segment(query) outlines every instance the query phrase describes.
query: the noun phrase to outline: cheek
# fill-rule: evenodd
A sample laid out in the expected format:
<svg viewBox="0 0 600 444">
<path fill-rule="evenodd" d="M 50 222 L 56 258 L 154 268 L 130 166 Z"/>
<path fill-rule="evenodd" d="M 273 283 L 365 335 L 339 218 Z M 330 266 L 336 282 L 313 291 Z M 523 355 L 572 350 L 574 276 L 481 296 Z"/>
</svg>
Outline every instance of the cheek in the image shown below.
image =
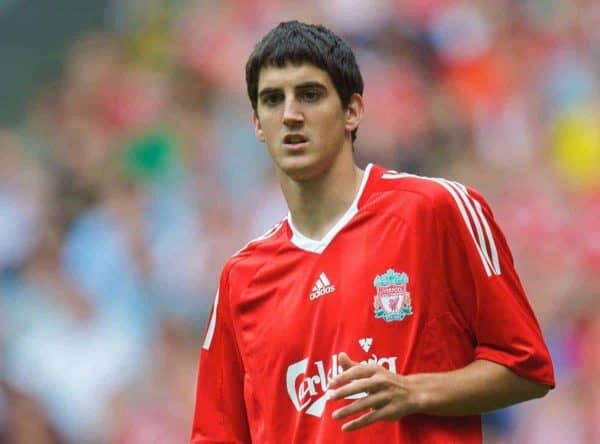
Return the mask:
<svg viewBox="0 0 600 444">
<path fill-rule="evenodd" d="M 267 141 L 272 141 L 276 140 L 279 136 L 279 125 L 277 125 L 277 123 L 275 119 L 269 119 L 264 122 L 263 129 L 263 133 Z"/>
<path fill-rule="evenodd" d="M 323 118 L 320 123 L 322 136 L 330 140 L 336 140 L 344 138 L 345 125 L 345 120 L 341 118 L 338 114 L 334 116 L 327 116 L 330 118 Z"/>
</svg>

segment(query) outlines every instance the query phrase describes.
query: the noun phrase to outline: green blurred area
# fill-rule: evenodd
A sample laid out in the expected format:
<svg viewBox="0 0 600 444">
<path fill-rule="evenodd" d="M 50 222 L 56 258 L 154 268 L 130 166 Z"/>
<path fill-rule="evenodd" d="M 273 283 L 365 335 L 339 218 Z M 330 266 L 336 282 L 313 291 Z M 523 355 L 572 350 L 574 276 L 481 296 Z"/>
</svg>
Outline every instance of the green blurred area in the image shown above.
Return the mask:
<svg viewBox="0 0 600 444">
<path fill-rule="evenodd" d="M 103 28 L 105 23 L 108 0 L 54 0 L 50 1 L 38 0 L 0 0 L 0 127 L 14 126 L 23 120 L 29 99 L 34 96 L 40 86 L 46 85 L 48 80 L 58 78 L 64 65 L 65 55 L 71 43 L 79 36 L 90 30 Z"/>
<path fill-rule="evenodd" d="M 129 141 L 122 153 L 122 166 L 126 175 L 131 178 L 145 181 L 149 181 L 166 176 L 175 167 L 176 159 L 176 144 L 175 135 L 165 130 L 154 130 L 143 134 Z"/>
</svg>

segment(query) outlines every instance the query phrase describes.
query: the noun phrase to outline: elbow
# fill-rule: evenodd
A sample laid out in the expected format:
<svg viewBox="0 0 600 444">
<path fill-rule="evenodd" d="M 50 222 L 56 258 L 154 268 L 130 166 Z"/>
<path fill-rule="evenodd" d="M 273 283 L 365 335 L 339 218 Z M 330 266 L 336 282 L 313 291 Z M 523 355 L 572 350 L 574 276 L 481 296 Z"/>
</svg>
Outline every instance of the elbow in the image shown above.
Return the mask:
<svg viewBox="0 0 600 444">
<path fill-rule="evenodd" d="M 540 398 L 545 397 L 549 392 L 550 391 L 550 387 L 546 385 L 543 385 L 539 392 L 539 396 L 536 397 Z"/>
<path fill-rule="evenodd" d="M 532 389 L 531 394 L 531 399 L 543 398 L 547 395 L 551 388 L 547 385 L 538 383 L 536 383 Z"/>
</svg>

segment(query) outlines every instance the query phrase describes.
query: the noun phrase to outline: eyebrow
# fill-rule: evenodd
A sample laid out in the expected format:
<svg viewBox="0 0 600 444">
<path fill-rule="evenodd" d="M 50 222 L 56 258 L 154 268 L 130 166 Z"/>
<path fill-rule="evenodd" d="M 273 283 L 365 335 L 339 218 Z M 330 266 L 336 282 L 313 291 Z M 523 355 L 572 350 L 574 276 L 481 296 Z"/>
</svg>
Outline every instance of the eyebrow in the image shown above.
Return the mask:
<svg viewBox="0 0 600 444">
<path fill-rule="evenodd" d="M 298 90 L 300 89 L 315 88 L 322 89 L 326 89 L 325 85 L 319 82 L 315 81 L 307 81 L 295 86 L 294 89 Z M 258 95 L 260 97 L 273 93 L 281 91 L 281 88 L 271 87 L 266 87 L 261 90 Z"/>
</svg>

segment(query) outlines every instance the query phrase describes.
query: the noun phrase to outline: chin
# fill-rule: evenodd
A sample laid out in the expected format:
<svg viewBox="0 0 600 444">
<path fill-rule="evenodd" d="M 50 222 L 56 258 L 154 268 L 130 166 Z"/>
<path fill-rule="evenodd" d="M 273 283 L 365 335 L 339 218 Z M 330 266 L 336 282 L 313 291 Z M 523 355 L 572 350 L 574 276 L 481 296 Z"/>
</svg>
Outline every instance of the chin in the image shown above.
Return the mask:
<svg viewBox="0 0 600 444">
<path fill-rule="evenodd" d="M 310 159 L 305 156 L 299 156 L 295 158 L 291 158 L 281 159 L 278 165 L 282 173 L 294 180 L 299 181 L 303 181 L 308 180 L 318 175 L 320 170 L 319 163 L 316 159 Z"/>
</svg>

